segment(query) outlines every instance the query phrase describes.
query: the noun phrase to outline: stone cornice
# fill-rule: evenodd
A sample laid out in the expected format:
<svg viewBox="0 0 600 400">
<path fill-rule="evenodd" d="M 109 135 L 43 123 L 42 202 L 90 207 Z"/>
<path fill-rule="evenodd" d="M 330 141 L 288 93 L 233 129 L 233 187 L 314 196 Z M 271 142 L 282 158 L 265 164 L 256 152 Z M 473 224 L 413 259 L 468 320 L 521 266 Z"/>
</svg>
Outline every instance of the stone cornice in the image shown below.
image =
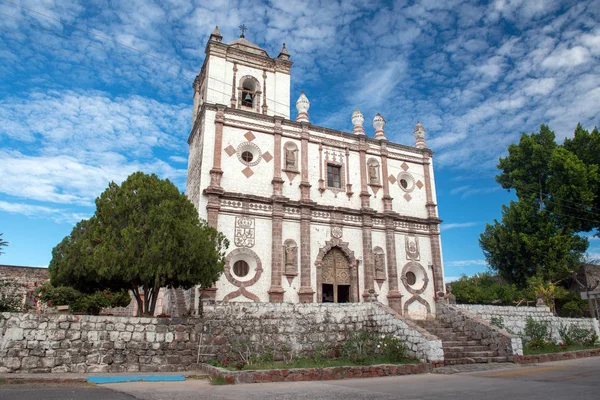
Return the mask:
<svg viewBox="0 0 600 400">
<path fill-rule="evenodd" d="M 366 149 L 369 154 L 377 155 L 381 155 L 381 144 L 379 140 L 363 136 L 358 137 L 354 134 L 323 127 L 304 122 L 304 123 L 283 119 L 281 124 L 283 129 L 283 136 L 288 136 L 296 139 L 300 139 L 303 123 L 308 130 L 334 137 L 330 138 L 311 135 L 309 140 L 312 142 L 342 148 L 349 148 L 353 150 L 358 151 L 361 139 L 367 145 L 371 145 Z M 282 118 L 279 116 L 271 116 L 243 110 L 226 107 L 225 112 L 225 124 L 238 127 L 242 129 L 247 128 L 251 130 L 254 129 L 269 134 L 274 134 L 273 129 L 276 123 L 274 120 Z M 423 158 L 431 157 L 435 153 L 426 147 L 422 149 L 387 141 L 385 153 L 388 158 L 400 159 L 418 163 L 422 163 Z M 192 130 L 188 139 L 189 144 L 199 120 L 206 110 L 217 111 L 217 104 L 204 103 L 201 108 Z M 255 120 L 264 123 L 269 125 L 254 124 L 246 121 L 228 118 L 228 116 L 236 116 Z M 395 152 L 389 150 L 399 150 L 412 153 L 420 158 L 413 158 L 409 155 Z M 293 133 L 284 129 L 288 127 L 298 131 Z"/>
<path fill-rule="evenodd" d="M 331 214 L 335 213 L 342 222 L 343 225 L 358 226 L 363 224 L 347 223 L 346 216 L 359 217 L 367 213 L 359 209 L 324 205 L 311 201 L 309 205 L 304 201 L 294 200 L 284 197 L 279 197 L 275 200 L 269 197 L 232 192 L 225 191 L 218 196 L 222 200 L 242 203 L 244 202 L 259 203 L 268 207 L 251 207 L 248 209 L 261 209 L 265 212 L 249 212 L 255 215 L 269 218 L 271 215 L 272 204 L 276 202 L 285 208 L 298 208 L 310 206 L 311 211 Z M 372 210 L 369 210 L 368 215 L 374 219 L 374 228 L 379 229 L 385 229 L 384 217 L 393 222 L 395 226 L 407 225 L 409 231 L 416 230 L 410 225 L 430 226 L 434 225 L 437 228 L 427 230 L 428 233 L 435 234 L 439 233 L 438 225 L 443 222 L 438 218 L 425 218 L 403 215 L 396 212 L 388 212 L 384 213 Z M 323 217 L 312 219 L 316 222 L 328 223 L 329 218 Z M 299 215 L 284 215 L 284 219 L 298 219 Z M 239 213 L 242 213 L 243 208 L 240 204 Z M 220 212 L 234 211 L 222 209 Z"/>
<path fill-rule="evenodd" d="M 293 63 L 292 61 L 274 58 L 249 52 L 229 45 L 225 43 L 213 41 L 208 41 L 205 49 L 206 59 L 211 55 L 225 58 L 226 60 L 243 65 L 265 69 L 271 72 L 279 72 L 289 74 Z"/>
</svg>

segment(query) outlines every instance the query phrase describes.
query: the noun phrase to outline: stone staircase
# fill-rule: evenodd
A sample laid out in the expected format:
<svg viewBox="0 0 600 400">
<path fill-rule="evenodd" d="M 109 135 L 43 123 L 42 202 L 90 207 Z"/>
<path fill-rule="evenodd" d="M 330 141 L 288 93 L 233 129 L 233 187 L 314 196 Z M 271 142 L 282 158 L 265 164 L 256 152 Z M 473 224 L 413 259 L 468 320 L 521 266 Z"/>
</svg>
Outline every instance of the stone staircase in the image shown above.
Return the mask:
<svg viewBox="0 0 600 400">
<path fill-rule="evenodd" d="M 497 362 L 508 362 L 508 357 L 499 355 L 497 350 L 491 350 L 489 346 L 482 345 L 481 340 L 469 338 L 462 330 L 454 328 L 450 325 L 443 322 L 437 319 L 432 320 L 414 320 L 415 323 L 430 333 L 436 336 L 441 340 L 444 353 L 444 361 L 445 365 L 484 363 Z"/>
</svg>

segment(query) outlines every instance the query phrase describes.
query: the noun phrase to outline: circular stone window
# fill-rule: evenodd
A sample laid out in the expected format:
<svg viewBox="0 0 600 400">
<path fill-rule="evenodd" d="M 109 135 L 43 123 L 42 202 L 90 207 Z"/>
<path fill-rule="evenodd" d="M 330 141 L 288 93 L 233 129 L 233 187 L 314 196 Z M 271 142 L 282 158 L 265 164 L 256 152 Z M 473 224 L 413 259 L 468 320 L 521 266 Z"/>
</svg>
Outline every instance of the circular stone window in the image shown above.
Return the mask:
<svg viewBox="0 0 600 400">
<path fill-rule="evenodd" d="M 412 286 L 413 285 L 416 283 L 416 275 L 412 272 L 410 271 L 406 273 L 406 279 L 408 284 Z"/>
<path fill-rule="evenodd" d="M 260 148 L 255 144 L 251 142 L 246 142 L 240 144 L 237 149 L 237 156 L 239 161 L 244 164 L 248 166 L 255 166 L 260 162 L 262 154 Z"/>
<path fill-rule="evenodd" d="M 239 260 L 234 263 L 233 268 L 233 272 L 236 276 L 241 278 L 246 276 L 249 272 L 250 268 L 247 262 L 243 261 L 244 260 Z"/>
<path fill-rule="evenodd" d="M 249 151 L 244 151 L 241 155 L 242 158 L 245 162 L 250 163 L 253 159 L 254 158 L 253 154 Z"/>
<path fill-rule="evenodd" d="M 402 190 L 406 192 L 410 192 L 414 189 L 415 183 L 415 181 L 411 174 L 410 174 L 406 172 L 401 172 L 398 176 L 397 180 L 399 185 Z"/>
</svg>

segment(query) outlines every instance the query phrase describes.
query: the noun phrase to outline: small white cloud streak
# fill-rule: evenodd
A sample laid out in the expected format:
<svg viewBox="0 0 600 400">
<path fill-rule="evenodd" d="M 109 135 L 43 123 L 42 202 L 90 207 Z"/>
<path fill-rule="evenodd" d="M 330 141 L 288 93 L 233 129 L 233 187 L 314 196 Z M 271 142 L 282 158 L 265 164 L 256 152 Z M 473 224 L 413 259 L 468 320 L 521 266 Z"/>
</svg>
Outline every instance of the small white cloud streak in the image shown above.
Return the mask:
<svg viewBox="0 0 600 400">
<path fill-rule="evenodd" d="M 478 266 L 486 266 L 488 265 L 486 261 L 484 260 L 459 260 L 457 261 L 453 261 L 445 262 L 444 265 L 446 267 L 459 267 Z"/>
<path fill-rule="evenodd" d="M 446 231 L 452 229 L 456 229 L 469 228 L 475 226 L 476 226 L 480 223 L 477 222 L 468 222 L 464 223 L 450 223 L 448 224 L 442 223 L 441 228 L 442 231 Z"/>
</svg>

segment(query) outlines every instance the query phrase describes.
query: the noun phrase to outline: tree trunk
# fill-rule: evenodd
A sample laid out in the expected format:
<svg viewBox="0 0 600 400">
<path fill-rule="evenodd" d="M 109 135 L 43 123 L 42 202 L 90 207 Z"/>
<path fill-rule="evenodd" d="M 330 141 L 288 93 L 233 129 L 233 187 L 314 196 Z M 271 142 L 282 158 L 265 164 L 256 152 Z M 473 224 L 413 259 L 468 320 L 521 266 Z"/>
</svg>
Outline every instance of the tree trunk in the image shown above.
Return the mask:
<svg viewBox="0 0 600 400">
<path fill-rule="evenodd" d="M 153 288 L 152 291 L 152 297 L 150 303 L 150 313 L 154 316 L 156 304 L 159 292 L 160 292 L 160 288 Z"/>
<path fill-rule="evenodd" d="M 143 304 L 140 293 L 139 292 L 139 288 L 133 288 L 132 291 L 138 307 L 137 312 L 137 316 L 142 316 L 143 314 Z"/>
</svg>

